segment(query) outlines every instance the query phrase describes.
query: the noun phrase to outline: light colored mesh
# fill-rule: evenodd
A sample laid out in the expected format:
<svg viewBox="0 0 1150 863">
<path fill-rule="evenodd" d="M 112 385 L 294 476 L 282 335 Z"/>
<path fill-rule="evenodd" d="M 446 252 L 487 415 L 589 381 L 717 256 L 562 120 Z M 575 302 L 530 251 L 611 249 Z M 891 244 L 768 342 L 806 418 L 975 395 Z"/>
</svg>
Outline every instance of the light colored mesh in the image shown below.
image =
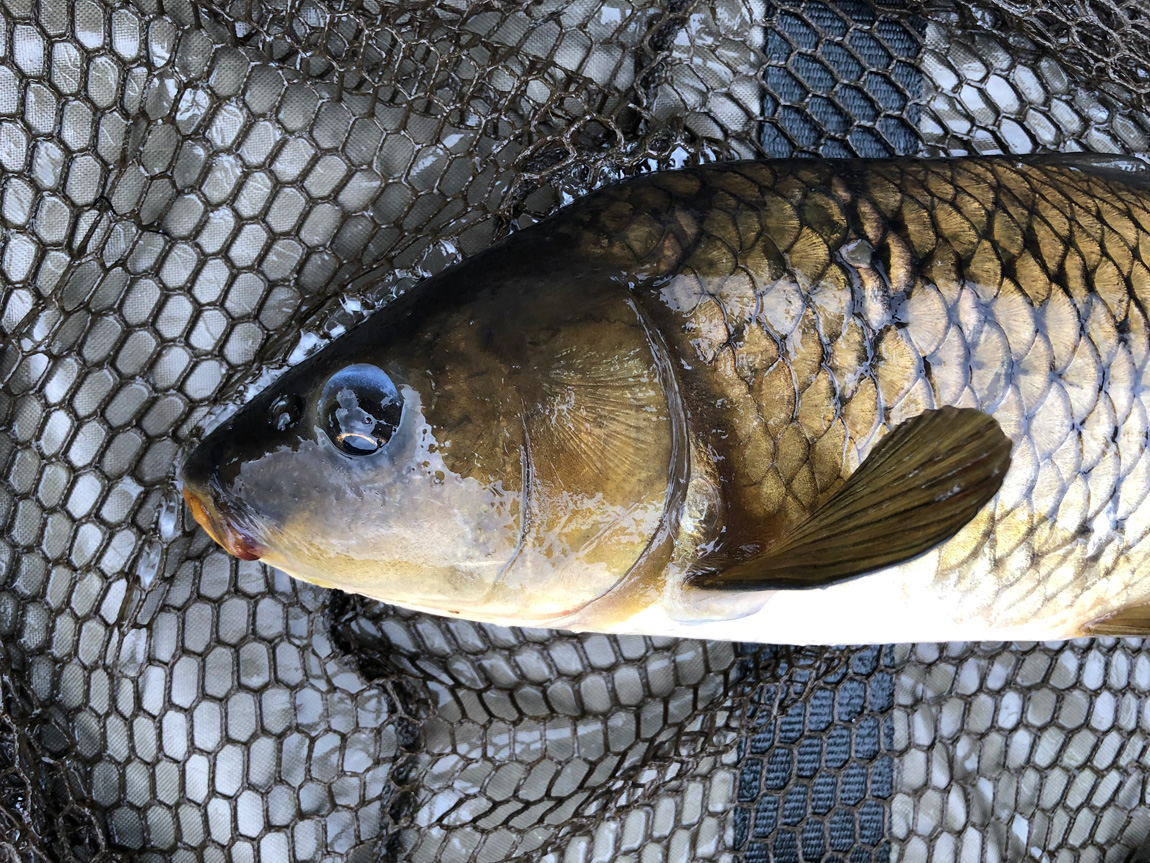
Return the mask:
<svg viewBox="0 0 1150 863">
<path fill-rule="evenodd" d="M 1148 149 L 1145 10 L 1138 4 L 983 3 L 954 9 L 767 0 L 531 2 L 128 2 L 4 0 L 0 11 L 0 501 L 0 859 L 134 861 L 684 861 L 693 860 L 1129 860 L 1150 834 L 1143 776 L 1145 664 L 1134 643 L 829 651 L 748 650 L 725 644 L 516 631 L 409 614 L 298 584 L 260 565 L 231 560 L 190 523 L 172 490 L 173 466 L 194 439 L 247 393 L 413 283 L 600 184 L 633 172 L 715 158 L 1084 149 L 1133 152 Z"/>
<path fill-rule="evenodd" d="M 898 790 L 892 800 L 892 838 L 902 849 L 900 860 L 956 861 L 1052 859 L 1057 860 L 1126 861 L 1147 859 L 1150 819 L 1146 806 L 1147 741 L 1150 719 L 1144 709 L 1150 682 L 1150 662 L 1139 640 L 1110 638 L 1053 645 L 925 645 L 897 650 L 902 666 L 897 688 L 900 707 L 893 716 L 893 750 L 900 764 Z"/>
</svg>

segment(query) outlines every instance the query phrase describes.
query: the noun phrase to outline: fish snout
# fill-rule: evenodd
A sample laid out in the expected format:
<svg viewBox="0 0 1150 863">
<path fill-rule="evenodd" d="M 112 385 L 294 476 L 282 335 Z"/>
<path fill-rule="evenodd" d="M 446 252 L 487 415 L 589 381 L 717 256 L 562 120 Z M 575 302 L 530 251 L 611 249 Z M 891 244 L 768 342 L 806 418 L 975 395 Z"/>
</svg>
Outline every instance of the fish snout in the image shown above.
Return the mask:
<svg viewBox="0 0 1150 863">
<path fill-rule="evenodd" d="M 266 551 L 242 523 L 230 514 L 213 499 L 215 495 L 210 492 L 195 488 L 185 480 L 182 492 L 184 498 L 193 516 L 213 540 L 232 555 L 243 560 L 258 560 Z"/>
</svg>

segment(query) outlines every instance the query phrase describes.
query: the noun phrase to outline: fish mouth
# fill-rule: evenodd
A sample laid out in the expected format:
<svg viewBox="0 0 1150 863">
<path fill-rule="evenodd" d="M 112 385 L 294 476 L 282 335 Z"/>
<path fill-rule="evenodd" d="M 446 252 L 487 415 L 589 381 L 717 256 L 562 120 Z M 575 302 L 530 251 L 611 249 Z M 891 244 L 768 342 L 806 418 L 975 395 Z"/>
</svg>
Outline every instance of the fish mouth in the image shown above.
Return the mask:
<svg viewBox="0 0 1150 863">
<path fill-rule="evenodd" d="M 193 516 L 213 540 L 232 555 L 243 560 L 258 560 L 267 550 L 251 536 L 251 532 L 240 524 L 213 501 L 212 496 L 193 489 L 185 483 L 182 494 Z"/>
</svg>

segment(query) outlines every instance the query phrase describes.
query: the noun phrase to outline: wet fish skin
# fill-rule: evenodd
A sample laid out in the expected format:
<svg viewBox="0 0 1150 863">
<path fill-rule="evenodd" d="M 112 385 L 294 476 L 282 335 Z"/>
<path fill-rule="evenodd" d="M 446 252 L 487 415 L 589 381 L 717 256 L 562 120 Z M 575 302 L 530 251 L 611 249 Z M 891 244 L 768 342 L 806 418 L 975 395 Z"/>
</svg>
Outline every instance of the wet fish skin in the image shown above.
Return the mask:
<svg viewBox="0 0 1150 863">
<path fill-rule="evenodd" d="M 576 566 L 561 584 L 573 611 L 532 617 L 529 606 L 558 583 L 525 580 L 494 609 L 475 591 L 461 608 L 446 606 L 426 590 L 413 602 L 396 580 L 386 588 L 334 579 L 333 584 L 415 607 L 506 623 L 541 622 L 581 628 L 798 643 L 1068 637 L 1107 614 L 1145 601 L 1150 478 L 1144 376 L 1150 346 L 1145 308 L 1150 297 L 1150 186 L 1141 175 L 1065 160 L 961 159 L 731 163 L 645 176 L 604 189 L 438 278 L 301 366 L 196 451 L 184 475 L 200 495 L 213 483 L 227 494 L 198 498 L 237 511 L 257 506 L 219 476 L 219 463 L 242 466 L 319 439 L 313 428 L 269 436 L 262 419 L 276 393 L 297 389 L 313 411 L 315 384 L 346 362 L 365 358 L 414 381 L 427 365 L 445 382 L 466 367 L 501 376 L 467 406 L 490 413 L 464 447 L 449 452 L 450 472 L 468 476 L 467 460 L 500 463 L 486 478 L 510 491 L 531 438 L 508 391 L 552 396 L 525 383 L 533 362 L 602 385 L 607 361 L 579 368 L 548 347 L 517 364 L 504 349 L 476 337 L 445 361 L 401 329 L 461 327 L 457 305 L 524 332 L 591 333 L 606 319 L 618 327 L 587 354 L 606 358 L 618 337 L 636 363 L 607 387 L 643 378 L 642 392 L 615 412 L 651 411 L 656 425 L 631 433 L 593 405 L 590 412 L 624 442 L 616 471 L 601 472 L 609 498 L 664 506 L 664 521 L 641 542 L 634 538 L 590 592 L 580 595 Z M 809 520 L 892 427 L 946 405 L 978 409 L 992 415 L 1013 442 L 1010 469 L 996 499 L 947 542 L 916 559 L 819 591 L 715 592 L 692 587 L 691 572 L 718 546 L 752 558 Z M 635 487 L 612 489 L 613 477 L 642 463 L 645 440 L 655 454 Z M 539 296 L 613 311 L 575 315 L 576 329 Z M 585 460 L 578 447 L 559 442 L 556 476 Z M 286 520 L 320 504 L 298 497 L 265 521 Z M 526 531 L 530 495 L 521 494 L 514 530 Z M 451 428 L 453 407 L 440 407 L 431 429 Z M 583 465 L 580 482 L 585 489 L 595 475 Z M 492 448 L 491 428 L 507 434 Z"/>
<path fill-rule="evenodd" d="M 995 503 L 940 549 L 888 573 L 890 615 L 920 614 L 917 626 L 903 619 L 887 630 L 890 639 L 1071 636 L 1099 615 L 1146 599 L 1150 513 L 1146 375 L 1150 297 L 1150 188 L 1143 178 L 1073 167 L 1068 159 L 927 161 L 739 163 L 658 175 L 605 190 L 580 215 L 581 247 L 651 280 L 640 296 L 673 350 L 690 366 L 682 381 L 693 422 L 724 469 L 725 521 L 729 534 L 767 544 L 808 518 L 855 468 L 879 435 L 925 410 L 945 405 L 973 406 L 992 414 L 1014 442 L 1011 470 Z M 879 586 L 870 577 L 840 588 L 839 608 L 856 596 L 862 607 L 884 611 Z M 793 605 L 798 620 L 825 618 L 826 600 L 780 594 L 771 603 Z M 884 640 L 868 623 L 835 622 L 842 639 Z"/>
</svg>

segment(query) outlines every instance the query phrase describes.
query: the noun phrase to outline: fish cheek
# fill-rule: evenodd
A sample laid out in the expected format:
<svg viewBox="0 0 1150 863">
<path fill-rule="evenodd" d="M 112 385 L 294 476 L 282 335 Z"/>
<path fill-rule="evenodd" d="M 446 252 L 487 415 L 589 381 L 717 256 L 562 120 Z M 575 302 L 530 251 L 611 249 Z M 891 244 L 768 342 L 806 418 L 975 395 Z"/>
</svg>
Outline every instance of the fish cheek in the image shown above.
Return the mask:
<svg viewBox="0 0 1150 863">
<path fill-rule="evenodd" d="M 459 475 L 443 460 L 444 440 L 425 420 L 418 392 L 404 386 L 404 418 L 386 449 L 365 457 L 345 456 L 321 440 L 250 469 L 262 479 L 249 484 L 271 494 L 279 482 L 278 493 L 291 502 L 282 515 L 266 524 L 268 562 L 303 580 L 405 605 L 442 610 L 481 602 L 495 577 L 515 550 L 521 530 L 518 491 L 506 488 L 499 478 Z"/>
<path fill-rule="evenodd" d="M 434 402 L 429 398 L 424 408 L 430 436 L 429 452 L 442 458 L 446 472 L 463 477 L 471 477 L 484 484 L 500 483 L 505 490 L 518 492 L 522 487 L 524 438 L 523 405 L 516 392 L 502 383 L 509 377 L 505 367 L 478 359 L 473 363 L 464 357 L 435 377 Z"/>
<path fill-rule="evenodd" d="M 238 465 L 229 491 L 258 524 L 252 525 L 270 539 L 290 533 L 323 534 L 331 529 L 326 518 L 341 509 L 339 502 L 346 497 L 350 484 L 347 470 L 332 457 L 331 448 L 318 441 L 301 441 L 296 447 L 278 447 L 260 456 L 248 458 Z"/>
</svg>

